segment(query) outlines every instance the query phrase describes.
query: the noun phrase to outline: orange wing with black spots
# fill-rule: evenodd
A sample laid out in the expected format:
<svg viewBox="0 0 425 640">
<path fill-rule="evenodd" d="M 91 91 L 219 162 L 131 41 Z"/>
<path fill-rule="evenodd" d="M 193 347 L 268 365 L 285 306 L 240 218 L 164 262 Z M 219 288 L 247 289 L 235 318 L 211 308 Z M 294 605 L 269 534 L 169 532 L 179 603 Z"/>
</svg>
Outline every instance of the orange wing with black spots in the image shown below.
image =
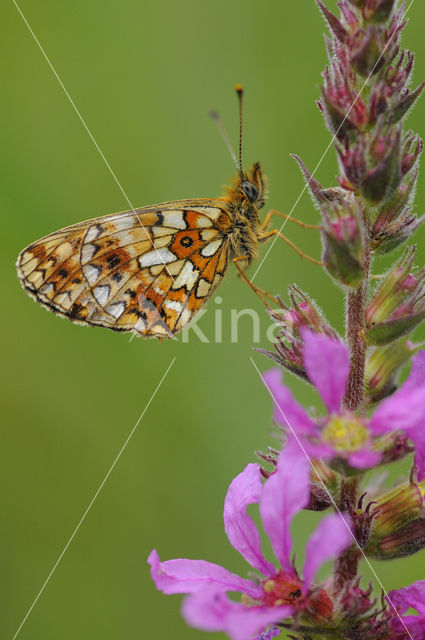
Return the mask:
<svg viewBox="0 0 425 640">
<path fill-rule="evenodd" d="M 101 326 L 118 331 L 133 331 L 140 335 L 158 337 L 172 337 L 191 321 L 221 281 L 229 262 L 229 245 L 226 232 L 232 227 L 233 222 L 225 200 L 198 199 L 171 202 L 94 219 L 62 229 L 34 243 L 22 251 L 17 262 L 18 274 L 24 288 L 37 301 L 51 311 L 78 324 Z"/>
</svg>

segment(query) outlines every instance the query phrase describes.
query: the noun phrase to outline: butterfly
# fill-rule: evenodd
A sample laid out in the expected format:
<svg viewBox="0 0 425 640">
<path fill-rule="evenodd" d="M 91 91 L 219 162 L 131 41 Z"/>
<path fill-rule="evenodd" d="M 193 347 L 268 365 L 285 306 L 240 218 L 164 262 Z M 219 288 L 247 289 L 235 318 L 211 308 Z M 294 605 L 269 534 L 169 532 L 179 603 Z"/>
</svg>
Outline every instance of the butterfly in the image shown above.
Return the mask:
<svg viewBox="0 0 425 640">
<path fill-rule="evenodd" d="M 139 335 L 163 338 L 174 336 L 190 322 L 219 285 L 231 260 L 241 258 L 248 264 L 257 257 L 259 239 L 263 233 L 258 213 L 265 201 L 265 179 L 260 164 L 256 162 L 248 173 L 240 170 L 222 198 L 178 200 L 108 215 L 72 225 L 51 234 L 30 245 L 20 253 L 17 263 L 18 275 L 26 292 L 47 309 L 78 324 L 100 326 L 117 331 L 133 331 Z"/>
<path fill-rule="evenodd" d="M 248 173 L 241 169 L 242 132 L 240 138 L 238 163 L 220 120 L 218 124 L 239 171 L 220 199 L 202 198 L 172 201 L 96 218 L 61 229 L 31 244 L 20 253 L 17 263 L 18 276 L 26 292 L 48 310 L 77 324 L 99 326 L 118 331 L 132 331 L 138 335 L 161 338 L 172 337 L 190 323 L 222 281 L 230 262 L 234 261 L 240 273 L 244 275 L 239 263 L 247 266 L 258 257 L 258 242 L 271 236 L 260 221 L 259 212 L 266 202 L 266 181 L 260 163 L 255 163 Z M 242 88 L 237 84 L 236 89 L 239 98 L 241 130 L 242 126 Z"/>
</svg>

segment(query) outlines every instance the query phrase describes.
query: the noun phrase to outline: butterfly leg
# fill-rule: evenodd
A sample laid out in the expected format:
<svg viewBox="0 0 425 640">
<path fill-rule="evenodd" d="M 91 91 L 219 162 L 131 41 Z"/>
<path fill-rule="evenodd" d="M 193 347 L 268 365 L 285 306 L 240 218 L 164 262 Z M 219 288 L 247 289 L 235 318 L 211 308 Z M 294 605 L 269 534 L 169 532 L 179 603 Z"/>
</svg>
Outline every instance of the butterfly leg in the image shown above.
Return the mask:
<svg viewBox="0 0 425 640">
<path fill-rule="evenodd" d="M 286 220 L 296 224 L 302 227 L 302 228 L 311 229 L 321 230 L 323 228 L 319 225 L 307 224 L 291 216 L 292 215 L 282 213 L 276 210 L 272 209 L 267 214 L 264 220 L 261 225 L 262 230 L 265 231 L 267 228 L 270 221 L 273 216 L 277 216 L 285 219 Z"/>
<path fill-rule="evenodd" d="M 275 229 L 270 231 L 259 237 L 259 241 L 264 241 L 268 239 L 272 236 L 277 236 L 289 245 L 300 257 L 304 258 L 317 265 L 325 267 L 326 263 L 318 260 L 306 254 L 294 244 L 291 240 L 281 233 L 278 229 Z"/>
<path fill-rule="evenodd" d="M 279 300 L 264 290 L 254 285 L 250 279 L 246 275 L 239 263 L 241 261 L 247 260 L 249 257 L 248 255 L 244 255 L 233 259 L 233 262 L 239 274 L 242 278 L 268 308 L 270 309 L 270 305 L 267 301 L 267 298 L 271 300 L 276 304 L 279 304 Z"/>
</svg>

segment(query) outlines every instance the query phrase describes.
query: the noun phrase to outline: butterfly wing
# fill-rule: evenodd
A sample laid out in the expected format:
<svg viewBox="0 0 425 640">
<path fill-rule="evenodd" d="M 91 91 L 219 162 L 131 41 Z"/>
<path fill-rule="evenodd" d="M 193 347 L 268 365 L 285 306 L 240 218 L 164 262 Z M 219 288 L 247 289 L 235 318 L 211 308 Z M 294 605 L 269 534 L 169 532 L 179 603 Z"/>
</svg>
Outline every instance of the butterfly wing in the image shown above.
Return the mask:
<svg viewBox="0 0 425 640">
<path fill-rule="evenodd" d="M 133 331 L 144 336 L 171 337 L 186 326 L 200 309 L 220 282 L 228 265 L 229 249 L 226 232 L 233 224 L 224 200 L 211 200 L 199 199 L 170 202 L 102 217 L 77 224 L 58 231 L 34 243 L 22 251 L 17 262 L 18 274 L 24 288 L 35 300 L 53 312 L 78 324 L 102 326 L 118 331 Z"/>
</svg>

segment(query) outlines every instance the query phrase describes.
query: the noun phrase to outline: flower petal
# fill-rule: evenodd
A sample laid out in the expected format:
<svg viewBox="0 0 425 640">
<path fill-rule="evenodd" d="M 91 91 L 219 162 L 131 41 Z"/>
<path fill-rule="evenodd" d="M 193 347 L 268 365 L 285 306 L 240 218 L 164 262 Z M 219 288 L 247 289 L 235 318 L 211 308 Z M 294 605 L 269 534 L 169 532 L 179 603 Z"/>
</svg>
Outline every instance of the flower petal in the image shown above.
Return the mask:
<svg viewBox="0 0 425 640">
<path fill-rule="evenodd" d="M 415 453 L 414 460 L 417 471 L 418 481 L 421 482 L 425 479 L 425 435 L 423 425 L 422 425 L 416 429 L 412 429 L 409 433 L 409 436 L 413 442 L 415 447 Z"/>
<path fill-rule="evenodd" d="M 293 397 L 290 391 L 281 381 L 283 376 L 278 368 L 266 371 L 263 375 L 263 380 L 274 402 L 274 420 L 283 426 L 286 430 L 290 429 L 296 432 L 314 435 L 317 431 L 316 426 L 305 411 L 296 401 Z"/>
<path fill-rule="evenodd" d="M 396 590 L 390 591 L 386 599 L 392 605 L 401 613 L 405 612 L 410 608 L 414 608 L 420 613 L 425 614 L 425 580 L 419 580 L 406 587 Z"/>
<path fill-rule="evenodd" d="M 403 386 L 406 387 L 419 387 L 425 385 L 425 351 L 419 351 L 417 355 L 412 358 L 412 364 L 410 373 L 406 381 Z"/>
<path fill-rule="evenodd" d="M 382 454 L 378 452 L 366 449 L 361 450 L 357 451 L 350 454 L 347 460 L 349 465 L 354 468 L 361 469 L 368 469 L 377 466 L 380 462 L 382 458 Z"/>
<path fill-rule="evenodd" d="M 347 385 L 349 373 L 349 357 L 347 347 L 342 343 L 324 334 L 318 334 L 308 330 L 303 330 L 302 335 L 304 341 L 303 360 L 309 378 L 320 394 L 330 413 L 338 411 Z"/>
<path fill-rule="evenodd" d="M 385 433 L 403 429 L 408 435 L 408 430 L 425 421 L 425 386 L 418 387 L 411 385 L 402 385 L 393 395 L 383 400 L 369 421 L 369 428 L 374 435 L 381 435 Z"/>
<path fill-rule="evenodd" d="M 390 591 L 386 598 L 393 616 L 392 625 L 395 630 L 401 633 L 405 632 L 406 626 L 414 640 L 424 640 L 425 636 L 425 580 L 419 580 L 411 585 L 398 590 Z M 400 616 L 411 608 L 416 609 L 419 615 Z"/>
<path fill-rule="evenodd" d="M 265 560 L 261 550 L 261 544 L 259 532 L 254 522 L 246 512 L 247 504 L 259 503 L 262 491 L 261 473 L 258 464 L 248 464 L 244 471 L 235 478 L 230 485 L 226 496 L 223 514 L 225 530 L 231 544 L 252 566 L 265 576 L 269 576 L 275 573 L 274 566 Z"/>
<path fill-rule="evenodd" d="M 182 609 L 183 617 L 190 626 L 206 631 L 223 631 L 229 635 L 232 640 L 252 640 L 253 636 L 263 630 L 267 625 L 280 622 L 292 615 L 293 609 L 288 606 L 275 607 L 247 606 L 230 600 L 222 593 L 204 592 L 185 598 Z"/>
<path fill-rule="evenodd" d="M 271 542 L 275 554 L 283 569 L 291 571 L 290 557 L 292 544 L 290 529 L 292 518 L 307 505 L 310 497 L 310 464 L 304 453 L 294 439 L 288 439 L 285 447 L 279 455 L 276 471 L 269 478 L 264 485 L 260 506 L 260 512 L 264 528 Z"/>
<path fill-rule="evenodd" d="M 353 543 L 354 539 L 351 521 L 347 514 L 330 514 L 323 519 L 308 540 L 306 548 L 306 558 L 304 566 L 303 575 L 306 585 L 310 585 L 314 580 L 317 572 L 324 562 L 336 557 L 349 546 Z"/>
<path fill-rule="evenodd" d="M 176 559 L 160 562 L 157 551 L 153 550 L 147 559 L 151 567 L 151 576 L 157 588 L 166 594 L 187 593 L 197 593 L 206 589 L 214 588 L 215 592 L 240 591 L 249 595 L 254 598 L 259 597 L 262 592 L 261 588 L 249 580 L 243 579 L 218 565 L 201 560 Z"/>
</svg>

